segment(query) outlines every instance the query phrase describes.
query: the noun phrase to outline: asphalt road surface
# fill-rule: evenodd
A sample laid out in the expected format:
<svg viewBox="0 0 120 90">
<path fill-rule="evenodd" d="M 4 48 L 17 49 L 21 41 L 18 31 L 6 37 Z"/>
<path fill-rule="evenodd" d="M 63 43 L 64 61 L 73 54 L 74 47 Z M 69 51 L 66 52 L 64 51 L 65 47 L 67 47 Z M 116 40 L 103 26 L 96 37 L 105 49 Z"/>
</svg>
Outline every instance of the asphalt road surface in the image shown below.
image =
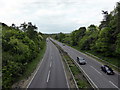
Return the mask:
<svg viewBox="0 0 120 90">
<path fill-rule="evenodd" d="M 67 78 L 65 73 L 63 64 L 61 58 L 61 57 L 58 50 L 54 44 L 48 39 L 47 40 L 47 47 L 43 60 L 42 60 L 40 65 L 38 69 L 34 75 L 34 76 L 28 86 L 28 88 L 69 88 L 68 81 L 67 83 Z"/>
<path fill-rule="evenodd" d="M 91 57 L 84 54 L 74 49 L 69 46 L 65 45 L 65 46 L 61 43 L 55 40 L 53 40 L 52 38 L 50 39 L 56 43 L 61 47 L 67 52 L 68 52 L 68 53 L 72 59 L 76 61 L 76 58 L 79 56 L 84 58 L 87 62 L 87 64 L 85 65 L 79 65 L 79 67 L 81 67 L 83 71 L 87 74 L 88 78 L 93 82 L 96 88 L 107 88 L 111 89 L 109 88 L 117 89 L 119 87 L 120 89 L 120 75 L 117 73 L 114 74 L 116 75 L 108 75 L 102 71 L 101 72 L 100 66 L 101 68 L 102 63 L 99 62 L 93 58 L 91 58 Z"/>
</svg>

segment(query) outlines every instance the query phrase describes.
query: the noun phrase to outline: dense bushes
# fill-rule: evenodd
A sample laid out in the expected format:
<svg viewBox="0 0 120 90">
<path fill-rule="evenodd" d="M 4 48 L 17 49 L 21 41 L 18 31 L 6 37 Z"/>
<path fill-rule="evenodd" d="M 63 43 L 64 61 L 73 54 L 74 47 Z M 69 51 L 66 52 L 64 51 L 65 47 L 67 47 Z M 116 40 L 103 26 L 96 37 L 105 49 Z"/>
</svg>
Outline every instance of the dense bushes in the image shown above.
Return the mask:
<svg viewBox="0 0 120 90">
<path fill-rule="evenodd" d="M 3 66 L 2 70 L 3 76 L 3 80 L 2 85 L 3 83 L 3 88 L 11 88 L 12 84 L 16 81 L 17 81 L 20 76 L 22 76 L 26 69 L 27 64 L 28 64 L 37 57 L 37 56 L 40 51 L 44 46 L 42 45 L 43 43 L 43 38 L 41 34 L 42 33 L 37 33 L 36 28 L 32 23 L 27 23 L 29 24 L 25 24 L 29 27 L 24 28 L 26 31 L 23 30 L 23 27 L 21 30 L 17 28 L 13 27 L 10 27 L 6 25 L 2 24 L 2 66 Z"/>
</svg>

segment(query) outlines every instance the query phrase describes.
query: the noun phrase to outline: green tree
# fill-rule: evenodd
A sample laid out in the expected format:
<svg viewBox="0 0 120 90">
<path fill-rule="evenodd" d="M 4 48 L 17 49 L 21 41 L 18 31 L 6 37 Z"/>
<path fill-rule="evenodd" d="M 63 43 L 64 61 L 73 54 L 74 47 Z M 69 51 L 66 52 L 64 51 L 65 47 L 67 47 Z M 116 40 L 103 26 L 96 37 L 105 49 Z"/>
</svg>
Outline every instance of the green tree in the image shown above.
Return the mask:
<svg viewBox="0 0 120 90">
<path fill-rule="evenodd" d="M 25 33 L 27 30 L 28 25 L 24 22 L 24 23 L 20 25 L 20 27 Z"/>
<path fill-rule="evenodd" d="M 72 45 L 74 46 L 78 45 L 78 42 L 81 38 L 82 40 L 82 38 L 85 34 L 86 28 L 84 27 L 80 27 L 79 29 L 72 32 L 71 35 Z"/>
<path fill-rule="evenodd" d="M 84 36 L 79 42 L 79 48 L 82 50 L 90 50 L 92 45 L 94 45 L 95 41 L 96 41 L 98 36 L 96 35 L 98 35 L 98 31 L 99 31 L 97 27 L 94 25 L 90 25 L 87 29 Z"/>
<path fill-rule="evenodd" d="M 22 75 L 25 71 L 26 70 L 26 66 L 34 60 L 43 47 L 44 43 L 43 44 L 43 39 L 42 35 L 44 34 L 39 33 L 36 31 L 34 30 L 36 30 L 36 26 L 35 26 L 30 23 L 29 23 L 25 29 L 26 29 L 25 31 L 21 30 L 18 29 L 10 26 L 10 27 L 3 23 L 2 26 L 2 30 L 3 28 L 2 33 L 2 67 L 3 75 L 2 73 L 3 77 L 2 75 L 3 81 L 3 88 L 11 88 L 12 84 L 16 82 L 19 77 L 22 76 Z M 33 37 L 32 36 L 31 38 L 32 34 L 34 34 Z"/>
<path fill-rule="evenodd" d="M 116 34 L 120 33 L 120 2 L 118 2 L 117 5 L 116 9 L 117 11 L 117 29 L 115 33 L 118 33 Z"/>
<path fill-rule="evenodd" d="M 101 25 L 100 23 L 99 27 L 101 29 L 105 27 L 108 27 L 109 26 L 110 18 L 110 14 L 108 14 L 108 11 L 106 11 L 102 10 L 102 14 L 104 15 L 103 21 L 101 21 Z"/>
<path fill-rule="evenodd" d="M 120 55 L 120 32 L 117 37 L 116 46 L 116 53 Z"/>
<path fill-rule="evenodd" d="M 65 41 L 63 39 L 65 38 L 65 34 L 61 32 L 58 34 L 59 40 L 61 42 Z"/>
<path fill-rule="evenodd" d="M 95 45 L 96 49 L 96 51 L 103 53 L 104 53 L 105 57 L 106 56 L 110 55 L 111 52 L 109 51 L 110 45 L 109 41 L 110 43 L 110 28 L 106 27 L 107 28 L 103 28 L 100 32 L 98 38 L 98 40 L 97 40 Z"/>
</svg>

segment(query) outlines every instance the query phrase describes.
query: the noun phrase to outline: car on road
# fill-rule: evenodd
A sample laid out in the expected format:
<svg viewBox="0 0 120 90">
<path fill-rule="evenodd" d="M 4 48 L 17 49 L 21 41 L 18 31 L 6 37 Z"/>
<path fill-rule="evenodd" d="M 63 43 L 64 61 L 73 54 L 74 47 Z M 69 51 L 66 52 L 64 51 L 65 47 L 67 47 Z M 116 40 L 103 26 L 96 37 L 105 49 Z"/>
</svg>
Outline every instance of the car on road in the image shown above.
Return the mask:
<svg viewBox="0 0 120 90">
<path fill-rule="evenodd" d="M 65 44 L 62 45 L 65 46 Z"/>
<path fill-rule="evenodd" d="M 102 72 L 103 71 L 108 75 L 114 75 L 115 74 L 113 70 L 112 71 L 112 67 L 111 69 L 108 65 L 102 65 L 101 68 Z"/>
<path fill-rule="evenodd" d="M 77 62 L 81 65 L 85 65 L 87 63 L 84 58 L 80 57 L 77 57 Z"/>
</svg>

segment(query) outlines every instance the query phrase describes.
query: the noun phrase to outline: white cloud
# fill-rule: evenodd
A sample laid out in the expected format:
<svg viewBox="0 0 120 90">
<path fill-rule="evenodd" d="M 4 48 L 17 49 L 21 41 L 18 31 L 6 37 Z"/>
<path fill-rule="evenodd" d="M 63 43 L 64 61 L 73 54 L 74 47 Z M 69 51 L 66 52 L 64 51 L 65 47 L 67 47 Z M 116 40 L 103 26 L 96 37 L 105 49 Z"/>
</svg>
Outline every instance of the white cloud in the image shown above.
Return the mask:
<svg viewBox="0 0 120 90">
<path fill-rule="evenodd" d="M 102 18 L 101 10 L 113 11 L 115 4 L 120 0 L 45 0 L 47 1 L 43 0 L 0 0 L 0 21 L 10 25 L 13 23 L 20 25 L 20 23 L 27 22 L 31 21 L 32 22 L 38 26 L 39 30 L 39 31 L 47 33 L 62 32 L 69 32 L 80 27 L 81 26 L 86 26 L 86 27 L 91 24 L 96 24 L 98 25 L 100 21 L 101 21 L 103 17 Z"/>
</svg>

